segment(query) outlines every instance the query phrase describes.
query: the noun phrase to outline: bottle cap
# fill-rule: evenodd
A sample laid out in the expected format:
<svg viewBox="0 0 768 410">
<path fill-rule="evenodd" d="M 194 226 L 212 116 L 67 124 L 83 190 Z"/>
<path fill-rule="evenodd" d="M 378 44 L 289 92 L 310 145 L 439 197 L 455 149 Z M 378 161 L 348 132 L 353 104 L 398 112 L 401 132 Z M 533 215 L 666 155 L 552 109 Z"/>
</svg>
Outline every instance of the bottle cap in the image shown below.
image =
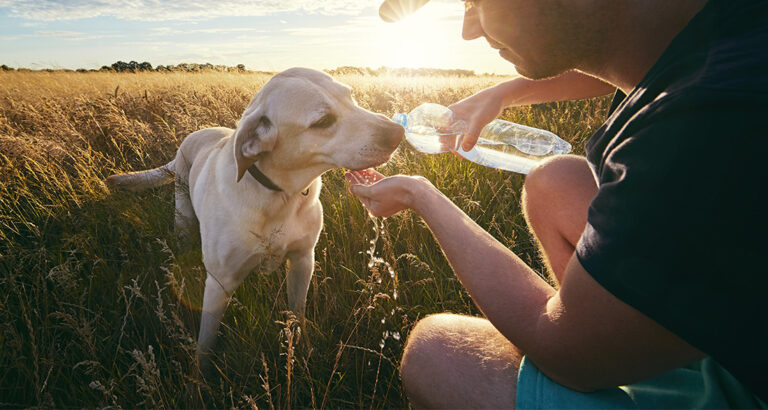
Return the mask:
<svg viewBox="0 0 768 410">
<path fill-rule="evenodd" d="M 397 113 L 393 115 L 392 120 L 400 125 L 407 130 L 408 130 L 407 124 L 408 122 L 407 114 L 403 113 Z"/>
</svg>

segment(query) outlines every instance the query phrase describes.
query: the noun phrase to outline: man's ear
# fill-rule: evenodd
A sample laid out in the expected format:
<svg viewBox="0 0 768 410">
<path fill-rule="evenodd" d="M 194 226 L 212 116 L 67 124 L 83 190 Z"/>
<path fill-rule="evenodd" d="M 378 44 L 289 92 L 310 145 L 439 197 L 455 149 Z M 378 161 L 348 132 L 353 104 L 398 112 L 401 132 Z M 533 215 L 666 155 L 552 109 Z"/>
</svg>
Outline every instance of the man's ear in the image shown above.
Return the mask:
<svg viewBox="0 0 768 410">
<path fill-rule="evenodd" d="M 234 152 L 237 174 L 237 181 L 239 182 L 248 168 L 263 154 L 272 150 L 276 142 L 278 133 L 277 128 L 264 113 L 262 109 L 256 109 L 243 118 L 235 131 L 234 140 Z"/>
</svg>

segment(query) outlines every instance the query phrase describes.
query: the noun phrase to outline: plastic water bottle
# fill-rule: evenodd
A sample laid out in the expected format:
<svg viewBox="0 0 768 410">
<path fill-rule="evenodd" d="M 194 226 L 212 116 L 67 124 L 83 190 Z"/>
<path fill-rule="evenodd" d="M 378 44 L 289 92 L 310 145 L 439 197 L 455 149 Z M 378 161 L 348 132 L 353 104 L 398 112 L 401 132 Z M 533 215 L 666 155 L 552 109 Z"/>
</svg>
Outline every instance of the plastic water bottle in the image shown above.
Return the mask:
<svg viewBox="0 0 768 410">
<path fill-rule="evenodd" d="M 464 151 L 461 147 L 461 139 L 466 130 L 467 124 L 462 120 L 455 120 L 452 111 L 444 106 L 432 103 L 426 103 L 417 107 L 408 114 L 400 113 L 394 115 L 393 120 L 405 128 L 406 140 L 418 151 L 429 154 L 437 154 L 455 150 L 464 158 L 484 166 L 526 174 L 544 157 L 569 153 L 572 148 L 570 144 L 551 132 L 498 119 L 492 121 L 483 128 L 476 144 L 470 151 Z"/>
</svg>

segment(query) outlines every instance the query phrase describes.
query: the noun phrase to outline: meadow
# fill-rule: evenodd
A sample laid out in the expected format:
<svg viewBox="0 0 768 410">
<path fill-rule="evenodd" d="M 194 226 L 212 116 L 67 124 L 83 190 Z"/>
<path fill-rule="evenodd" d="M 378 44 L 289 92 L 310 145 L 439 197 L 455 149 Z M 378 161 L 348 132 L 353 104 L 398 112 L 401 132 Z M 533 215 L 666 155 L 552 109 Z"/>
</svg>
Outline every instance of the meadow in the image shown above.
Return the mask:
<svg viewBox="0 0 768 410">
<path fill-rule="evenodd" d="M 316 248 L 316 266 L 307 301 L 307 323 L 303 328 L 287 311 L 283 268 L 269 274 L 253 272 L 234 295 L 223 321 L 214 359 L 215 375 L 202 379 L 195 370 L 194 351 L 205 272 L 199 250 L 180 251 L 173 234 L 173 185 L 138 193 L 109 192 L 102 180 L 112 173 L 151 168 L 169 162 L 182 139 L 190 132 L 209 126 L 234 127 L 247 102 L 270 77 L 262 73 L 116 73 L 0 72 L 0 407 L 111 407 L 408 408 L 397 369 L 408 332 L 421 317 L 441 312 L 481 315 L 450 268 L 424 222 L 409 211 L 384 220 L 371 218 L 356 199 L 348 194 L 341 169 L 326 172 L 321 196 L 325 225 Z M 478 223 L 543 275 L 547 274 L 520 211 L 521 175 L 484 168 L 450 155 L 428 156 L 411 150 L 404 141 L 390 162 L 378 169 L 385 174 L 419 174 L 426 177 Z M 497 77 L 412 77 L 344 75 L 335 78 L 351 86 L 361 107 L 390 116 L 429 101 L 447 105 L 504 79 Z M 602 122 L 608 105 L 607 97 L 589 100 L 518 107 L 506 110 L 501 118 L 551 130 L 572 143 L 576 154 L 583 153 L 583 143 Z"/>
</svg>

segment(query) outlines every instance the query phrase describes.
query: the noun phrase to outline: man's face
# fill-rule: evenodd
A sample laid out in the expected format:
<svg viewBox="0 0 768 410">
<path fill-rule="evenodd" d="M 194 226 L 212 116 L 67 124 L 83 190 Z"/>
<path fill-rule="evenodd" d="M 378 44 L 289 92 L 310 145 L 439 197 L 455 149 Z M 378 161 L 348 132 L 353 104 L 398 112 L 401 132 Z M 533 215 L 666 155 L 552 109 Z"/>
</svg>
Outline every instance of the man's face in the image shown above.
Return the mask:
<svg viewBox="0 0 768 410">
<path fill-rule="evenodd" d="M 569 3 L 556 0 L 477 0 L 466 3 L 462 36 L 468 40 L 484 37 L 492 48 L 499 50 L 499 55 L 514 64 L 518 72 L 525 77 L 537 79 L 555 76 L 574 67 L 574 47 L 566 40 L 573 35 L 568 30 L 573 27 L 566 17 L 568 13 L 563 4 Z"/>
</svg>

